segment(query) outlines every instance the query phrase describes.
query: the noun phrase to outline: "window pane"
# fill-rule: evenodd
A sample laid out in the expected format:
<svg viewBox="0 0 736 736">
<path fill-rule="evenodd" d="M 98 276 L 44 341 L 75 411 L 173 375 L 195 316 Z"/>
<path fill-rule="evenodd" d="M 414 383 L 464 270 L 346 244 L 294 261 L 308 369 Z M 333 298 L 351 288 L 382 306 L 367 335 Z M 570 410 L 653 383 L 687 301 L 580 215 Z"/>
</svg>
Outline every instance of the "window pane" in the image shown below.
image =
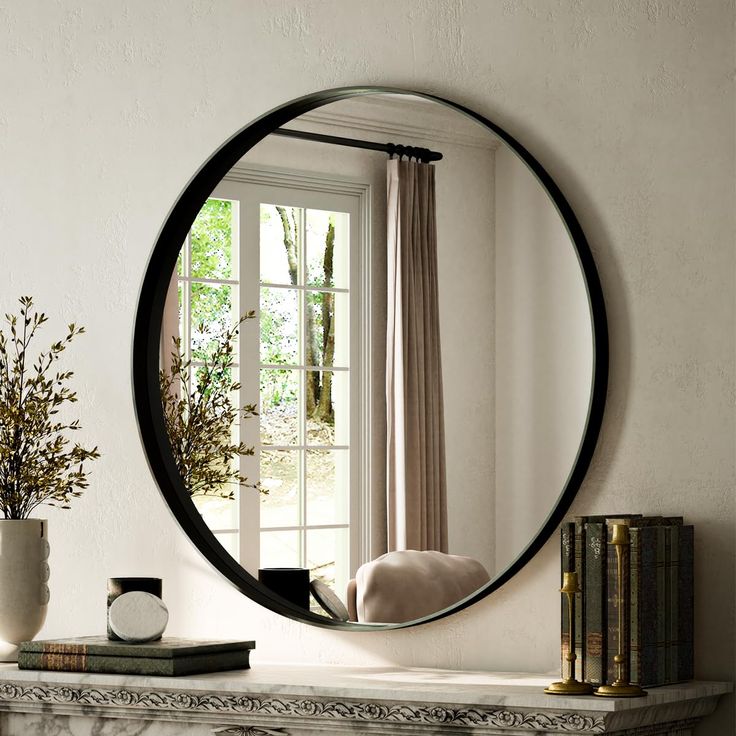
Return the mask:
<svg viewBox="0 0 736 736">
<path fill-rule="evenodd" d="M 260 435 L 262 444 L 270 445 L 286 445 L 297 444 L 299 439 L 298 424 L 298 396 L 299 392 L 298 371 L 293 370 L 261 369 L 260 374 Z"/>
<path fill-rule="evenodd" d="M 298 364 L 298 319 L 298 294 L 296 290 L 262 287 L 260 303 L 260 359 L 263 364 Z"/>
<path fill-rule="evenodd" d="M 348 531 L 345 527 L 338 529 L 307 530 L 307 566 L 311 571 L 311 577 L 321 580 L 331 587 L 344 602 L 346 595 L 346 589 L 348 577 L 349 554 Z"/>
<path fill-rule="evenodd" d="M 314 445 L 349 445 L 349 371 L 306 371 L 307 391 L 313 391 L 316 397 L 314 409 L 309 413 L 307 421 L 307 444 Z M 310 389 L 310 383 L 315 385 Z"/>
<path fill-rule="evenodd" d="M 232 260 L 233 210 L 233 202 L 226 200 L 210 198 L 201 209 L 192 226 L 191 233 L 191 276 L 197 278 L 230 279 L 233 273 Z"/>
<path fill-rule="evenodd" d="M 306 214 L 307 244 L 307 285 L 343 288 L 348 288 L 348 223 L 349 219 L 348 214 L 309 209 Z"/>
<path fill-rule="evenodd" d="M 267 531 L 260 534 L 260 567 L 294 567 L 299 566 L 299 531 Z"/>
<path fill-rule="evenodd" d="M 199 360 L 205 360 L 214 350 L 226 331 L 232 328 L 234 324 L 232 302 L 232 290 L 230 285 L 216 285 L 193 283 L 191 287 L 191 340 L 192 358 Z"/>
<path fill-rule="evenodd" d="M 222 534 L 215 534 L 218 541 L 233 558 L 237 560 L 239 559 L 238 538 L 238 533 L 220 533 Z"/>
<path fill-rule="evenodd" d="M 175 341 L 178 337 L 181 341 L 179 350 L 186 355 L 187 351 L 184 349 L 186 346 L 185 341 L 181 338 L 184 334 L 184 325 L 183 318 L 184 314 L 183 303 L 183 282 L 179 281 L 177 286 L 178 302 L 178 323 L 173 334 L 167 331 L 167 323 L 164 319 L 161 326 L 162 356 L 167 359 L 161 361 L 161 368 L 165 365 L 170 365 L 169 358 L 178 352 Z"/>
<path fill-rule="evenodd" d="M 306 481 L 307 491 L 307 525 L 321 525 L 343 523 L 349 523 L 349 449 L 331 451 L 313 450 L 307 451 L 307 477 Z"/>
<path fill-rule="evenodd" d="M 306 366 L 331 366 L 348 367 L 349 343 L 349 300 L 347 294 L 341 293 L 306 291 L 307 325 Z"/>
<path fill-rule="evenodd" d="M 200 513 L 204 521 L 211 530 L 216 531 L 219 529 L 235 529 L 239 527 L 238 516 L 238 502 L 234 499 L 228 499 L 216 496 L 207 496 L 195 495 L 192 499 L 195 506 Z M 226 490 L 234 489 L 237 496 L 237 485 L 226 488 Z M 246 492 L 258 493 L 253 489 L 246 489 Z"/>
<path fill-rule="evenodd" d="M 261 495 L 261 503 L 260 522 L 262 527 L 282 527 L 299 525 L 299 459 L 302 451 L 262 451 L 260 458 L 260 475 L 262 488 L 268 491 L 267 495 Z"/>
<path fill-rule="evenodd" d="M 260 267 L 261 281 L 265 283 L 290 284 L 295 286 L 298 282 L 298 265 L 301 237 L 300 231 L 301 209 L 261 203 L 260 216 Z"/>
<path fill-rule="evenodd" d="M 179 335 L 180 339 L 184 334 L 185 325 L 184 322 L 184 297 L 186 288 L 186 284 L 182 281 L 178 281 L 177 289 L 178 311 L 179 320 L 178 318 Z"/>
</svg>

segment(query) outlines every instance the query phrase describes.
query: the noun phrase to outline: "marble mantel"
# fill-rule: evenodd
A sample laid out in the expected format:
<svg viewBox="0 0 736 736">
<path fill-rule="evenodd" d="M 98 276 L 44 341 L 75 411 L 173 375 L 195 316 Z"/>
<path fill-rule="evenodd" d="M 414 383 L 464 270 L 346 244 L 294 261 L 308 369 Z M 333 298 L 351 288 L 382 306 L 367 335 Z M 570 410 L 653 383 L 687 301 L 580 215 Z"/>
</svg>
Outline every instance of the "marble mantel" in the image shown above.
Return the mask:
<svg viewBox="0 0 736 736">
<path fill-rule="evenodd" d="M 319 734 L 469 734 L 480 736 L 507 734 L 616 734 L 628 736 L 689 735 L 695 723 L 713 711 L 720 695 L 732 691 L 732 684 L 699 681 L 653 689 L 646 698 L 616 699 L 548 696 L 541 691 L 551 677 L 525 674 L 469 672 L 412 668 L 282 665 L 255 664 L 252 670 L 174 678 L 21 671 L 13 665 L 0 665 L 0 735 L 5 736 L 110 736 L 114 734 L 158 736 L 201 736 L 212 734 L 235 736 L 315 736 Z"/>
</svg>

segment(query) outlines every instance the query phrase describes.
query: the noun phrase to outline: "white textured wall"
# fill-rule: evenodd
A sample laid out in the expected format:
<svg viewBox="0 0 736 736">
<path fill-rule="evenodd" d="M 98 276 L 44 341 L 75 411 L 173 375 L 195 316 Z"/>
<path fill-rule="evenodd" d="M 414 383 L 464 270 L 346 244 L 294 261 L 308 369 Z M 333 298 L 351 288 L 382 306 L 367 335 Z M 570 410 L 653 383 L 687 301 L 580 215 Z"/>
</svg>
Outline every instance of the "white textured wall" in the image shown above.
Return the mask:
<svg viewBox="0 0 736 736">
<path fill-rule="evenodd" d="M 73 350 L 85 437 L 99 443 L 105 455 L 97 464 L 93 486 L 70 512 L 52 512 L 52 605 L 44 635 L 54 636 L 102 629 L 105 578 L 113 574 L 163 575 L 173 632 L 258 639 L 257 661 L 281 659 L 552 671 L 558 658 L 557 545 L 554 539 L 515 579 L 483 603 L 433 625 L 387 633 L 333 633 L 304 626 L 261 610 L 218 579 L 179 532 L 152 482 L 137 436 L 129 380 L 130 344 L 137 289 L 157 231 L 190 174 L 220 142 L 259 113 L 296 95 L 339 84 L 376 83 L 431 90 L 479 109 L 516 134 L 554 174 L 581 218 L 598 261 L 610 315 L 612 356 L 609 403 L 599 450 L 573 511 L 625 510 L 681 512 L 697 525 L 697 675 L 710 678 L 734 677 L 734 160 L 733 3 L 729 0 L 501 1 L 472 0 L 219 0 L 215 2 L 5 0 L 0 3 L 0 206 L 2 309 L 11 308 L 14 296 L 29 292 L 60 321 L 76 319 L 89 329 Z M 698 735 L 734 732 L 734 705 L 728 700 Z"/>
</svg>

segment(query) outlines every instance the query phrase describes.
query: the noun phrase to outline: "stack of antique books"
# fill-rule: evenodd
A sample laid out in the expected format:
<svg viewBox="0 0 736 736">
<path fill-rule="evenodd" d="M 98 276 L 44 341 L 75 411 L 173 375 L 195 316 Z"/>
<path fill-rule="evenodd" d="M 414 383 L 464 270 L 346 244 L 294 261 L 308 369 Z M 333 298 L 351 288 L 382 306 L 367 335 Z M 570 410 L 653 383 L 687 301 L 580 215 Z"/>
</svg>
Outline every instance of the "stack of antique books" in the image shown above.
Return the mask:
<svg viewBox="0 0 736 736">
<path fill-rule="evenodd" d="M 566 604 L 563 596 L 562 634 L 564 666 L 567 647 L 574 646 L 576 656 L 576 679 L 596 685 L 614 682 L 617 675 L 614 658 L 619 649 L 618 606 L 620 600 L 627 601 L 629 614 L 624 623 L 623 635 L 629 643 L 629 682 L 646 688 L 693 679 L 693 525 L 684 525 L 682 517 L 628 515 L 582 516 L 564 522 L 561 528 L 561 552 L 562 572 L 577 572 L 581 590 L 574 611 L 574 642 L 570 642 Z M 610 543 L 612 526 L 616 524 L 629 526 L 629 550 L 624 557 L 622 599 L 618 593 L 616 551 Z"/>
<path fill-rule="evenodd" d="M 249 668 L 249 653 L 256 646 L 254 641 L 194 641 L 169 637 L 146 643 L 130 643 L 109 640 L 103 635 L 76 638 L 22 642 L 19 648 L 18 669 L 46 670 L 101 673 L 173 676 Z"/>
</svg>

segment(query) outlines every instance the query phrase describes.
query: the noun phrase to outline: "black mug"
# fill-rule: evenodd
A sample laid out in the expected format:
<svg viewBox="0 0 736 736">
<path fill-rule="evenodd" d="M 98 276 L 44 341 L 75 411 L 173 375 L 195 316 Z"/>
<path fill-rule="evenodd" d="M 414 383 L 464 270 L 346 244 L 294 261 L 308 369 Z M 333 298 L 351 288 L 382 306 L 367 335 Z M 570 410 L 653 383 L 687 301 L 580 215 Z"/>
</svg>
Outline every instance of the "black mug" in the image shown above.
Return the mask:
<svg viewBox="0 0 736 736">
<path fill-rule="evenodd" d="M 310 580 L 310 570 L 305 568 L 263 568 L 259 569 L 258 578 L 262 584 L 288 601 L 301 608 L 309 610 Z"/>
</svg>

